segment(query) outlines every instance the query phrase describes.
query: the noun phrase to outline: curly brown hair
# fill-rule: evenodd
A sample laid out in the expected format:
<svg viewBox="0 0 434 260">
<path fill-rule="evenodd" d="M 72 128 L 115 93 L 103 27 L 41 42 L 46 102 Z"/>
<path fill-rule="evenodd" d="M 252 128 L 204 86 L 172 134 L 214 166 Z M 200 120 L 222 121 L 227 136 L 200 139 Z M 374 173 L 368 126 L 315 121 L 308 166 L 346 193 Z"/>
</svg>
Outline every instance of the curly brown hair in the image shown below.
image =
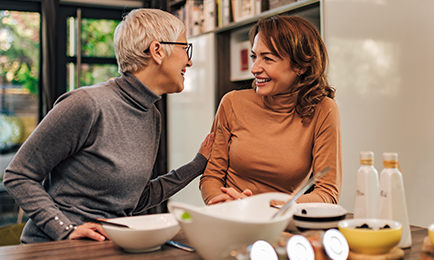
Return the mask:
<svg viewBox="0 0 434 260">
<path fill-rule="evenodd" d="M 315 106 L 326 96 L 333 99 L 335 95 L 335 89 L 330 86 L 327 79 L 326 72 L 328 61 L 327 51 L 319 33 L 315 26 L 305 19 L 297 16 L 278 15 L 260 19 L 251 29 L 249 33 L 250 41 L 252 46 L 255 37 L 260 31 L 265 44 L 273 54 L 281 58 L 286 57 L 290 58 L 292 68 L 306 69 L 306 72 L 299 76 L 299 80 L 291 91 L 293 93 L 298 91 L 298 95 L 296 107 L 296 111 L 303 119 L 312 117 L 315 111 Z M 255 88 L 255 81 L 252 86 Z"/>
</svg>

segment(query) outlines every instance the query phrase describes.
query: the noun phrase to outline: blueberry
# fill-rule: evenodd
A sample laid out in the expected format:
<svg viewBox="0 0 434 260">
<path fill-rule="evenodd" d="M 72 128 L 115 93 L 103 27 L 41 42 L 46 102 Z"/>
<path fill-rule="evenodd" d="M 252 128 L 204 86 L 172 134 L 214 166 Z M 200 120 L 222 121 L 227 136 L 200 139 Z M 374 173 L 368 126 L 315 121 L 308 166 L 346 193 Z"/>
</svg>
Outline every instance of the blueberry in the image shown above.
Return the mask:
<svg viewBox="0 0 434 260">
<path fill-rule="evenodd" d="M 380 228 L 381 229 L 390 229 L 391 228 L 387 223 L 385 226 Z"/>
<path fill-rule="evenodd" d="M 371 229 L 373 228 L 369 227 L 369 225 L 365 223 L 360 226 L 356 226 L 356 228 L 363 229 Z"/>
</svg>

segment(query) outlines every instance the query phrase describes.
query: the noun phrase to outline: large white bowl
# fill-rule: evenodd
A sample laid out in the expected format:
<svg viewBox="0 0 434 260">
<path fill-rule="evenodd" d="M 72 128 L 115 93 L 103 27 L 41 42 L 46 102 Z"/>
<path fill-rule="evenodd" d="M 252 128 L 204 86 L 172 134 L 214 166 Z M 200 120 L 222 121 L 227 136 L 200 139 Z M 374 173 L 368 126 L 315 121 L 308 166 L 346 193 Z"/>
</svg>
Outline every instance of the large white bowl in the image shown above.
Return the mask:
<svg viewBox="0 0 434 260">
<path fill-rule="evenodd" d="M 198 207 L 183 203 L 170 201 L 168 204 L 169 211 L 175 214 L 180 223 L 182 230 L 191 244 L 197 251 L 200 256 L 206 260 L 211 260 L 218 259 L 223 255 L 227 254 L 229 250 L 249 245 L 258 240 L 264 240 L 270 243 L 276 243 L 288 224 L 294 210 L 293 204 L 283 215 L 272 220 L 272 216 L 279 210 L 270 206 L 270 200 L 276 200 L 287 201 L 291 196 L 283 193 L 264 193 L 243 199 L 215 205 Z"/>
<path fill-rule="evenodd" d="M 180 225 L 172 213 L 164 213 L 162 214 L 155 214 L 130 217 L 125 217 L 108 219 L 108 221 L 116 223 L 123 224 L 130 226 L 132 228 L 125 228 L 112 226 L 103 224 L 102 226 L 104 231 L 110 240 L 128 252 L 134 253 L 147 252 L 157 250 L 165 243 L 174 237 L 180 231 Z"/>
<path fill-rule="evenodd" d="M 296 207 L 294 212 L 293 219 L 294 224 L 301 232 L 309 230 L 325 230 L 333 228 L 338 228 L 338 222 L 345 219 L 347 212 L 342 206 L 334 204 L 326 203 L 299 203 Z"/>
</svg>

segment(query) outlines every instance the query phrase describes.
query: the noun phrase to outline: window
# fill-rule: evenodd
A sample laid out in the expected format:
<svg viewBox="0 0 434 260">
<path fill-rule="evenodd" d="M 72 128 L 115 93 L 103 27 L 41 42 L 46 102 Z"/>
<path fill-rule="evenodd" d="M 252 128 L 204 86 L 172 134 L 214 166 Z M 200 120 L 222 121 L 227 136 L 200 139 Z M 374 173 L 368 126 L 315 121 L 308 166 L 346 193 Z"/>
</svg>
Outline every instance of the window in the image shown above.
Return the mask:
<svg viewBox="0 0 434 260">
<path fill-rule="evenodd" d="M 40 114 L 40 55 L 40 36 L 41 20 L 39 3 L 27 2 L 25 6 L 22 2 L 1 0 L 0 5 L 0 226 L 16 223 L 14 217 L 18 211 L 13 200 L 5 191 L 2 182 L 4 171 L 21 145 L 34 130 L 39 120 Z"/>
<path fill-rule="evenodd" d="M 87 86 L 106 81 L 111 78 L 120 76 L 116 61 L 113 44 L 113 39 L 115 28 L 119 24 L 122 17 L 123 11 L 119 11 L 107 9 L 107 10 L 102 9 L 94 10 L 88 7 L 64 7 L 62 12 L 64 13 L 61 18 L 64 22 L 64 30 L 60 30 L 60 33 L 64 32 L 65 42 L 65 48 L 62 54 L 65 58 L 61 64 L 65 64 L 65 72 L 66 78 L 64 78 L 66 85 L 65 91 L 70 91 L 82 86 Z"/>
<path fill-rule="evenodd" d="M 36 127 L 38 121 L 39 101 L 40 46 L 40 12 L 32 12 L 1 9 L 0 12 L 0 154 L 7 154 L 15 152 Z M 0 160 L 1 165 L 7 161 Z M 4 170 L 1 166 L 0 170 Z"/>
</svg>

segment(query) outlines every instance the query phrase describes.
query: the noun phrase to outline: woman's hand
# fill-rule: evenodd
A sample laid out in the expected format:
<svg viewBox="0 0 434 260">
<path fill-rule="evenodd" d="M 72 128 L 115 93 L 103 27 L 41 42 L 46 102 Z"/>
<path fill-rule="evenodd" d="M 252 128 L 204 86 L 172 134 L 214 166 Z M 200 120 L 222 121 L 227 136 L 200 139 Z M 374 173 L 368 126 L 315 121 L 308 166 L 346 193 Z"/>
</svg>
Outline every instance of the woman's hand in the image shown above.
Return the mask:
<svg viewBox="0 0 434 260">
<path fill-rule="evenodd" d="M 102 241 L 106 240 L 107 236 L 104 232 L 101 225 L 100 224 L 92 223 L 89 222 L 79 226 L 70 234 L 69 239 L 73 240 L 74 239 L 89 238 L 98 241 Z"/>
<path fill-rule="evenodd" d="M 208 205 L 211 205 L 240 199 L 248 197 L 253 195 L 253 194 L 250 189 L 246 189 L 241 193 L 237 192 L 234 188 L 229 188 L 221 187 L 221 190 L 224 194 L 219 195 L 211 199 L 208 203 Z"/>
<path fill-rule="evenodd" d="M 211 133 L 207 135 L 204 141 L 202 143 L 199 152 L 200 153 L 208 160 L 210 158 L 212 147 L 214 140 L 214 134 L 212 131 Z"/>
</svg>

